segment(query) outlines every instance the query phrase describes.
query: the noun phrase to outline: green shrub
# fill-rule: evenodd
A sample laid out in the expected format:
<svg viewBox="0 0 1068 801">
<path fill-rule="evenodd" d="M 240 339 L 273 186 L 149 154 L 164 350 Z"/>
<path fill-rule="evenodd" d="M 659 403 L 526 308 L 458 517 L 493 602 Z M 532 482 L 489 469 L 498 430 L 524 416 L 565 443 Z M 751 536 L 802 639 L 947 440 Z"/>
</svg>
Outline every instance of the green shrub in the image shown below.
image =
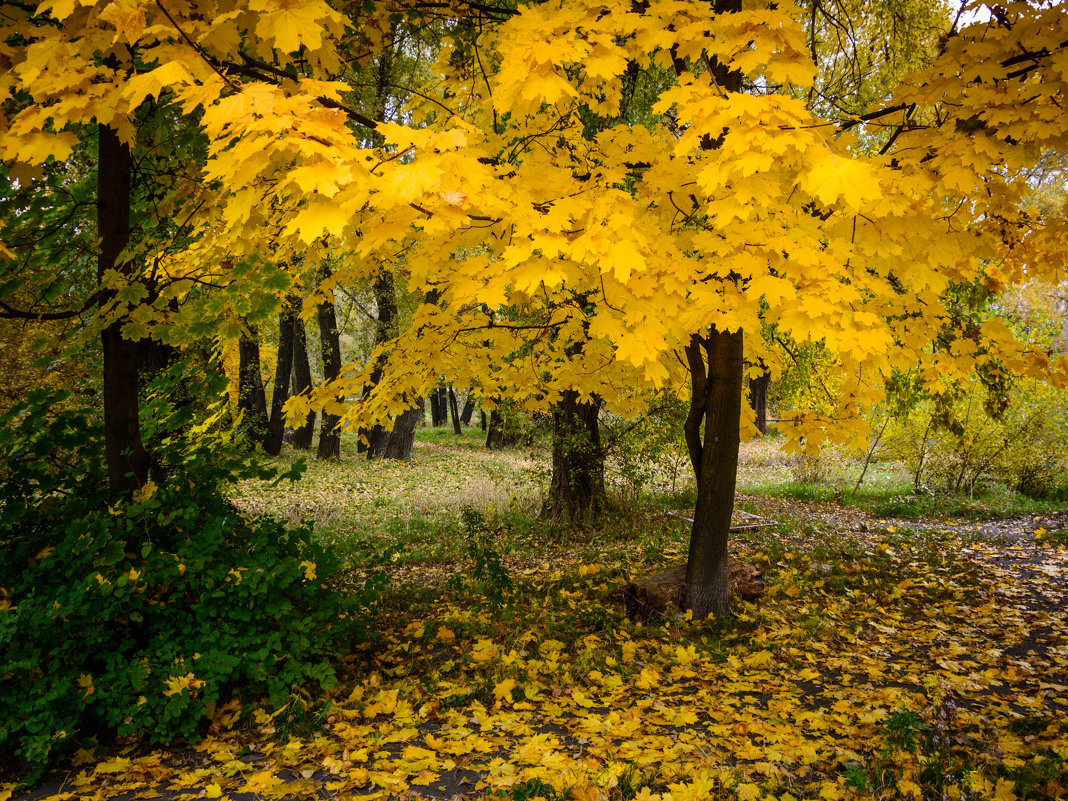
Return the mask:
<svg viewBox="0 0 1068 801">
<path fill-rule="evenodd" d="M 32 781 L 52 759 L 75 743 L 102 737 L 140 737 L 152 742 L 197 738 L 218 704 L 239 692 L 262 695 L 281 706 L 295 686 L 312 683 L 328 688 L 336 679 L 328 657 L 344 632 L 341 598 L 325 584 L 337 567 L 331 554 L 315 544 L 307 527 L 291 530 L 272 518 L 247 518 L 222 496 L 221 483 L 242 473 L 227 453 L 236 451 L 217 427 L 221 407 L 204 423 L 192 425 L 192 405 L 167 408 L 165 387 L 153 396 L 166 423 L 153 430 L 155 452 L 165 457 L 158 472 L 168 478 L 125 501 L 109 502 L 104 471 L 101 426 L 80 413 L 61 409 L 60 398 L 40 393 L 0 418 L 0 759 L 15 757 L 27 763 Z"/>
<path fill-rule="evenodd" d="M 978 383 L 960 388 L 953 394 L 919 400 L 892 422 L 886 441 L 887 453 L 906 462 L 917 489 L 972 493 L 989 485 L 1001 485 L 1033 498 L 1055 498 L 1068 470 L 1068 408 L 1064 392 L 1042 382 L 1028 381 L 999 394 L 996 414 L 991 412 L 988 391 Z"/>
</svg>

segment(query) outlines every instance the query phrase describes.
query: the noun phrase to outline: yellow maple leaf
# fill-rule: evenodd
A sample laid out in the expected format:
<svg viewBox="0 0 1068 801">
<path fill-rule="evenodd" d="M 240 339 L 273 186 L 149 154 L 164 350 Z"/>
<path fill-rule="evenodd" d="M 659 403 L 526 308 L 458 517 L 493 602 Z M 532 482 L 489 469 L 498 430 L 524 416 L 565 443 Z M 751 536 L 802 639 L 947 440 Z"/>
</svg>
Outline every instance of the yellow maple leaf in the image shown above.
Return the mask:
<svg viewBox="0 0 1068 801">
<path fill-rule="evenodd" d="M 290 221 L 286 228 L 286 234 L 296 233 L 305 244 L 309 244 L 323 235 L 324 231 L 330 235 L 340 236 L 349 222 L 349 214 L 341 205 L 325 200 L 311 202 Z"/>
<path fill-rule="evenodd" d="M 495 686 L 493 692 L 494 698 L 499 701 L 510 703 L 512 690 L 517 686 L 515 680 L 510 678 L 502 681 Z"/>
<path fill-rule="evenodd" d="M 818 200 L 826 206 L 832 206 L 840 200 L 853 207 L 859 207 L 867 202 L 878 198 L 881 194 L 875 171 L 871 165 L 843 155 L 828 154 L 806 173 L 802 180 L 802 187 L 808 191 Z"/>
<path fill-rule="evenodd" d="M 923 797 L 921 788 L 914 782 L 908 779 L 902 779 L 897 782 L 897 788 L 902 798 L 908 799 L 910 798 L 914 801 L 920 801 Z"/>
<path fill-rule="evenodd" d="M 483 663 L 492 660 L 496 654 L 496 649 L 491 640 L 487 639 L 481 639 L 474 646 L 471 653 L 472 659 L 477 663 Z"/>
<path fill-rule="evenodd" d="M 205 789 L 205 797 L 211 799 L 216 799 L 222 797 L 222 790 L 220 784 L 212 782 L 214 783 L 209 783 Z"/>
<path fill-rule="evenodd" d="M 170 676 L 166 681 L 166 687 L 168 688 L 163 691 L 163 695 L 170 697 L 181 693 L 186 690 L 194 690 L 204 686 L 204 681 L 196 678 L 193 673 L 188 673 L 182 676 Z"/>
<path fill-rule="evenodd" d="M 1014 791 L 1015 783 L 1003 778 L 999 778 L 992 796 L 992 801 L 1015 801 L 1016 797 Z"/>
</svg>

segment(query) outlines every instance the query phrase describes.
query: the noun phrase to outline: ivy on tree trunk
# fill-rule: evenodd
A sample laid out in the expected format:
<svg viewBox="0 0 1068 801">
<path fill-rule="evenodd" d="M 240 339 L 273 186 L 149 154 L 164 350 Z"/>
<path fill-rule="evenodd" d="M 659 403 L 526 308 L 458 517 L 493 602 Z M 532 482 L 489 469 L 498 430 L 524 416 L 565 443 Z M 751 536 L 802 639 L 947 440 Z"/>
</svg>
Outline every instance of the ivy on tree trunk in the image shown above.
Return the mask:
<svg viewBox="0 0 1068 801">
<path fill-rule="evenodd" d="M 543 514 L 556 519 L 577 520 L 597 518 L 604 510 L 606 501 L 604 478 L 604 453 L 601 445 L 598 418 L 601 401 L 594 396 L 593 402 L 580 402 L 578 391 L 566 390 L 553 412 L 552 478 L 548 496 L 543 505 Z"/>
</svg>

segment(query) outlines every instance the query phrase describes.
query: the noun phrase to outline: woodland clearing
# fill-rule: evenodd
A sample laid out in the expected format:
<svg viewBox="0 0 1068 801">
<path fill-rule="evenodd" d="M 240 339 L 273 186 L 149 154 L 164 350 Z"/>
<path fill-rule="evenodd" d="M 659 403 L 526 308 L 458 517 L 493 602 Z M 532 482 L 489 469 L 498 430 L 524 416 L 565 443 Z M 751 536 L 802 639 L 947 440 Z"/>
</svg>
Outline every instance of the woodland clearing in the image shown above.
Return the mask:
<svg viewBox="0 0 1068 801">
<path fill-rule="evenodd" d="M 80 750 L 65 774 L 54 774 L 30 794 L 0 784 L 2 799 L 323 799 L 330 798 L 761 799 L 925 797 L 1012 799 L 1064 797 L 1068 783 L 1068 627 L 1065 615 L 1068 515 L 1053 510 L 1007 519 L 895 519 L 852 506 L 749 493 L 738 505 L 777 522 L 765 529 L 738 534 L 731 548 L 763 570 L 769 589 L 758 604 L 739 604 L 733 619 L 696 621 L 674 614 L 645 625 L 629 621 L 604 595 L 622 581 L 685 558 L 686 528 L 649 505 L 632 508 L 599 528 L 569 529 L 538 524 L 529 515 L 539 473 L 538 452 L 485 455 L 472 447 L 423 442 L 414 464 L 366 464 L 352 456 L 289 487 L 245 489 L 238 502 L 295 515 L 295 499 L 324 515 L 321 527 L 353 554 L 347 580 L 357 586 L 376 570 L 391 576 L 369 619 L 370 639 L 346 658 L 340 686 L 327 697 L 295 697 L 281 710 L 220 707 L 204 740 L 150 751 L 119 743 L 103 758 Z M 480 510 L 459 516 L 453 482 Z M 769 470 L 772 457 L 765 451 L 756 461 Z"/>
</svg>

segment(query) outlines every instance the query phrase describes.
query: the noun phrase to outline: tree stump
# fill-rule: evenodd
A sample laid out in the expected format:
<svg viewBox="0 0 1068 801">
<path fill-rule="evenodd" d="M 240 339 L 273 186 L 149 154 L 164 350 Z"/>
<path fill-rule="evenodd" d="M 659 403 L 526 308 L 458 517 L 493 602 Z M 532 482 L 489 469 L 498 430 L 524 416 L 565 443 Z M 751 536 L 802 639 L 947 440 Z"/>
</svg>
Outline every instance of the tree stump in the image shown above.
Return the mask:
<svg viewBox="0 0 1068 801">
<path fill-rule="evenodd" d="M 668 605 L 672 604 L 681 609 L 684 603 L 686 594 L 686 565 L 684 564 L 648 577 L 633 580 L 611 591 L 607 599 L 624 603 L 627 615 L 633 620 L 646 622 L 664 613 Z M 761 572 L 753 565 L 729 556 L 728 563 L 728 582 L 731 595 L 736 598 L 749 601 L 756 600 L 765 592 L 765 585 Z"/>
</svg>

